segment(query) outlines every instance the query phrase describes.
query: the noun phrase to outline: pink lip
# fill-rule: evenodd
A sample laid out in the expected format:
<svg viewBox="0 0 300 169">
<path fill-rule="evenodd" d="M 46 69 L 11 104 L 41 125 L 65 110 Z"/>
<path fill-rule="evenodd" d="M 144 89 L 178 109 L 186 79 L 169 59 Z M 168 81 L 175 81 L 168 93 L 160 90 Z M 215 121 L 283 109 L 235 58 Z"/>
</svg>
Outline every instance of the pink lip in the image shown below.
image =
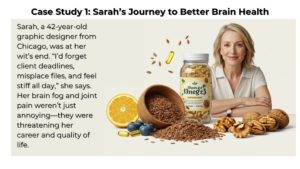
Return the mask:
<svg viewBox="0 0 300 169">
<path fill-rule="evenodd" d="M 234 60 L 238 58 L 239 57 L 229 57 L 229 59 Z"/>
</svg>

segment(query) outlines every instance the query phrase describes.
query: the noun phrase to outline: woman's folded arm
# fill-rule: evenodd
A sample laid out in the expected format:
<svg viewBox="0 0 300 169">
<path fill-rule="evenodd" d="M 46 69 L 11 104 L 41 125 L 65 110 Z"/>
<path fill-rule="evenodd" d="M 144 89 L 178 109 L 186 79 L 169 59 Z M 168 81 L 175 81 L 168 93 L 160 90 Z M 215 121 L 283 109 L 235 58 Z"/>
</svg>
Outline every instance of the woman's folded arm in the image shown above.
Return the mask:
<svg viewBox="0 0 300 169">
<path fill-rule="evenodd" d="M 231 109 L 236 107 L 240 105 L 242 105 L 242 99 L 240 98 L 232 98 L 232 99 L 216 100 L 212 100 L 212 107 L 213 105 L 211 112 L 212 116 L 214 114 L 223 112 L 227 110 L 227 109 Z"/>
<path fill-rule="evenodd" d="M 244 107 L 236 108 L 232 109 L 232 111 L 231 116 L 234 117 L 242 117 L 247 113 L 253 111 L 255 111 L 261 114 L 266 114 L 272 109 L 271 105 L 269 106 L 256 106 Z M 212 116 L 215 117 L 220 117 L 225 116 L 227 115 L 226 111 L 222 111 L 224 112 L 213 113 L 215 114 L 212 113 Z"/>
<path fill-rule="evenodd" d="M 270 94 L 266 85 L 265 85 L 258 87 L 255 91 L 255 93 L 256 97 L 240 97 L 231 99 L 217 100 L 213 100 L 212 103 L 212 107 L 213 105 L 211 112 L 212 116 L 215 117 L 226 116 L 226 110 L 228 109 L 232 109 L 232 116 L 238 117 L 242 117 L 243 116 L 247 113 L 251 111 L 255 111 L 260 113 L 261 114 L 265 114 L 269 112 L 272 109 L 271 98 Z M 243 105 L 247 107 L 236 108 L 240 105 Z"/>
</svg>

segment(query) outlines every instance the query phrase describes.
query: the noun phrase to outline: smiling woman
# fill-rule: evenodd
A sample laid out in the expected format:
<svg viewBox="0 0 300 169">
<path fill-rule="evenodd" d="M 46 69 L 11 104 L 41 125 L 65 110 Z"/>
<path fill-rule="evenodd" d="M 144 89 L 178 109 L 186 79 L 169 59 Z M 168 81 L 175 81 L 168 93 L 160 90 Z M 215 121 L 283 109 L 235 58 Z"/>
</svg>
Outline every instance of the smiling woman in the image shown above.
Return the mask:
<svg viewBox="0 0 300 169">
<path fill-rule="evenodd" d="M 255 111 L 264 114 L 271 110 L 271 98 L 269 93 L 264 75 L 260 68 L 253 65 L 253 59 L 255 51 L 252 38 L 246 29 L 240 25 L 232 23 L 231 24 L 223 26 L 219 32 L 214 44 L 214 56 L 216 60 L 215 64 L 211 67 L 212 71 L 212 89 L 213 93 L 212 98 L 212 108 L 211 112 L 213 117 L 226 116 L 242 116 L 248 112 Z"/>
</svg>

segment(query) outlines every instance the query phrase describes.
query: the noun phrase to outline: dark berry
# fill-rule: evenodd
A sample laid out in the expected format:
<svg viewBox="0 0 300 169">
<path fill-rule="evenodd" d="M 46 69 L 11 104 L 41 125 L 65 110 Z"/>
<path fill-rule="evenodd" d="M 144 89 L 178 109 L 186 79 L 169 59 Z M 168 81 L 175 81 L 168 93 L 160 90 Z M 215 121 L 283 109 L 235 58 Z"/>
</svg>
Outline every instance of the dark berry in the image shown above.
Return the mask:
<svg viewBox="0 0 300 169">
<path fill-rule="evenodd" d="M 130 132 L 134 131 L 139 130 L 139 125 L 133 122 L 129 123 L 127 126 L 127 130 Z"/>
<path fill-rule="evenodd" d="M 142 125 L 139 129 L 141 135 L 145 136 L 149 136 L 150 135 L 152 131 L 150 127 L 145 125 Z"/>
<path fill-rule="evenodd" d="M 151 130 L 152 133 L 154 130 L 154 125 L 151 123 L 147 123 L 145 124 L 147 127 L 148 125 Z"/>
<path fill-rule="evenodd" d="M 139 127 L 143 125 L 144 123 L 140 120 L 139 120 L 134 123 L 138 124 Z"/>
</svg>

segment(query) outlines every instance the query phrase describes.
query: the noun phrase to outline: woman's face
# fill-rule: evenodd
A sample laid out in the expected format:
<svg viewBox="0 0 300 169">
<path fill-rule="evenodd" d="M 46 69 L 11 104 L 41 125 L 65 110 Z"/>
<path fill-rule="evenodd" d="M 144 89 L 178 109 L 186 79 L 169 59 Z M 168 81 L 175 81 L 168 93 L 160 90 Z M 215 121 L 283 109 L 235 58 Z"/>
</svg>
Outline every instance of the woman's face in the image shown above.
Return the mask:
<svg viewBox="0 0 300 169">
<path fill-rule="evenodd" d="M 225 62 L 225 65 L 236 66 L 241 66 L 241 64 L 245 57 L 246 53 L 246 48 L 244 43 L 241 37 L 237 32 L 233 31 L 226 31 L 222 36 L 220 53 Z"/>
</svg>

